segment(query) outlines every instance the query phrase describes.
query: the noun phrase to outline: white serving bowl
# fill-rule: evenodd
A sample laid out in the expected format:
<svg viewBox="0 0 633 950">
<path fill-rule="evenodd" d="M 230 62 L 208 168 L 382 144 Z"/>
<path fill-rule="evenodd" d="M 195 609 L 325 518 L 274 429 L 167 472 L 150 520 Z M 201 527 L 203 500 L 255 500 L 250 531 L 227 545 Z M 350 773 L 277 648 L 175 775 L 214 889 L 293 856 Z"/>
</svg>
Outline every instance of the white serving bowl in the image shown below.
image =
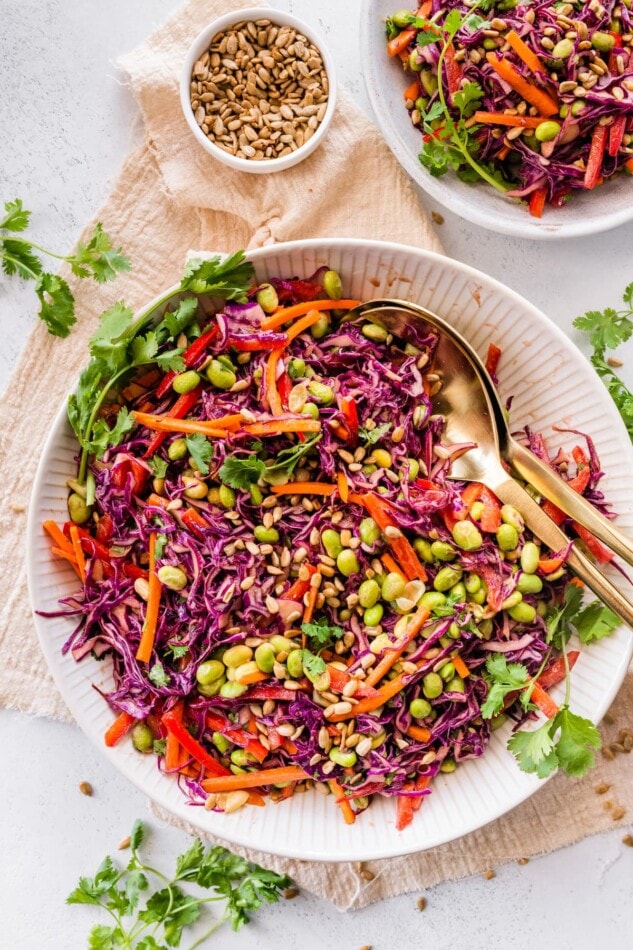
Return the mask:
<svg viewBox="0 0 633 950">
<path fill-rule="evenodd" d="M 561 208 L 546 207 L 540 219 L 530 215 L 526 204 L 506 198 L 486 183 L 469 184 L 461 181 L 450 171 L 442 177 L 434 178 L 418 160 L 421 144 L 421 133 L 412 125 L 403 100 L 403 93 L 408 83 L 398 57 L 392 58 L 386 52 L 385 19 L 398 8 L 391 0 L 368 0 L 361 19 L 361 60 L 366 87 L 379 127 L 395 156 L 414 181 L 433 198 L 460 217 L 488 229 L 517 237 L 544 240 L 569 238 L 598 233 L 619 226 L 633 218 L 633 178 L 625 173 L 620 174 L 612 181 L 590 192 L 575 191 L 571 200 Z"/>
<path fill-rule="evenodd" d="M 544 433 L 553 448 L 576 437 L 553 432 L 552 425 L 577 427 L 594 437 L 606 475 L 601 484 L 618 514 L 618 526 L 633 534 L 633 448 L 607 391 L 584 358 L 561 331 L 522 297 L 480 272 L 446 257 L 395 244 L 353 239 L 319 239 L 275 245 L 248 252 L 261 282 L 277 275 L 307 275 L 324 263 L 341 274 L 346 294 L 363 299 L 392 295 L 416 301 L 450 320 L 484 358 L 491 339 L 503 349 L 500 371 L 502 396 L 514 395 L 511 418 L 514 429 L 527 423 Z M 187 805 L 174 779 L 159 773 L 154 756 L 139 755 L 128 741 L 106 750 L 102 737 L 114 715 L 94 687 L 111 688 L 109 661 L 95 662 L 89 657 L 78 663 L 59 651 L 76 623 L 69 617 L 46 618 L 34 615 L 42 649 L 59 689 L 76 720 L 116 768 L 161 806 L 202 830 L 239 844 L 302 859 L 333 861 L 376 859 L 435 847 L 474 830 L 503 814 L 539 789 L 539 779 L 521 772 L 506 747 L 510 724 L 494 733 L 484 757 L 463 764 L 455 773 L 434 778 L 433 791 L 409 828 L 397 832 L 395 802 L 383 799 L 374 802 L 352 827 L 343 823 L 331 797 L 307 792 L 279 805 L 268 803 L 265 808 L 245 808 L 227 816 Z M 33 611 L 55 611 L 57 600 L 76 591 L 76 578 L 67 565 L 54 557 L 40 524 L 46 519 L 66 521 L 66 479 L 75 473 L 76 442 L 62 405 L 42 454 L 29 509 L 27 565 Z M 610 705 L 627 670 L 633 649 L 631 633 L 623 626 L 614 635 L 584 650 L 572 673 L 572 702 L 575 711 L 598 722 Z M 562 684 L 552 694 L 561 702 Z"/>
<path fill-rule="evenodd" d="M 310 155 L 323 141 L 335 111 L 337 87 L 334 63 L 322 37 L 310 26 L 289 13 L 264 7 L 254 7 L 230 12 L 216 19 L 200 32 L 191 45 L 184 60 L 180 81 L 180 102 L 185 119 L 196 140 L 208 153 L 221 162 L 237 171 L 260 174 L 282 171 L 297 164 Z M 194 64 L 208 48 L 214 36 L 241 21 L 255 20 L 263 18 L 270 19 L 274 25 L 291 27 L 301 33 L 320 50 L 328 81 L 328 101 L 325 115 L 312 137 L 292 153 L 274 159 L 253 160 L 231 155 L 219 147 L 203 133 L 196 121 L 191 107 L 190 86 Z"/>
</svg>

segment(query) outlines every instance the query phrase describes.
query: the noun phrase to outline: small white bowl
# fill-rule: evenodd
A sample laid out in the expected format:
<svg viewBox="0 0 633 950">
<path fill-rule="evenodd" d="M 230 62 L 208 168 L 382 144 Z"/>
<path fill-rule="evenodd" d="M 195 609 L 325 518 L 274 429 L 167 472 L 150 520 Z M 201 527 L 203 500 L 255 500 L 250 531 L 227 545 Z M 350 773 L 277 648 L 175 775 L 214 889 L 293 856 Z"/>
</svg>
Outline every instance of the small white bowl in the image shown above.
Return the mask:
<svg viewBox="0 0 633 950">
<path fill-rule="evenodd" d="M 300 162 L 314 151 L 321 143 L 327 131 L 335 110 L 337 87 L 334 64 L 321 36 L 309 26 L 294 16 L 284 12 L 262 7 L 233 11 L 213 21 L 195 38 L 186 55 L 180 81 L 180 98 L 183 114 L 195 138 L 206 151 L 224 164 L 238 171 L 259 174 L 282 171 Z M 275 26 L 289 26 L 301 33 L 320 50 L 328 82 L 328 101 L 325 115 L 312 137 L 292 153 L 277 158 L 254 160 L 231 155 L 220 148 L 202 132 L 196 121 L 191 107 L 190 86 L 193 68 L 197 60 L 205 53 L 215 35 L 222 32 L 235 23 L 263 18 L 270 19 Z"/>
</svg>

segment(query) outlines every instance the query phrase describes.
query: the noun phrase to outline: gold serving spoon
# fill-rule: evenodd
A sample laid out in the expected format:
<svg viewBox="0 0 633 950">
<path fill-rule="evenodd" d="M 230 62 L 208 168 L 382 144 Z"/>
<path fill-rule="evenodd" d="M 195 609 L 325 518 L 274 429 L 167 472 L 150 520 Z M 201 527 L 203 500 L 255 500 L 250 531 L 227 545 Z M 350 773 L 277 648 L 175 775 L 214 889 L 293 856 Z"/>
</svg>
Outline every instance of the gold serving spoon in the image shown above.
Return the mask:
<svg viewBox="0 0 633 950">
<path fill-rule="evenodd" d="M 553 552 L 563 552 L 571 545 L 567 559 L 568 566 L 609 607 L 633 628 L 633 605 L 615 586 L 543 511 L 530 495 L 503 467 L 502 458 L 526 481 L 568 515 L 586 527 L 617 554 L 633 565 L 633 543 L 584 499 L 566 485 L 565 481 L 536 456 L 513 439 L 509 431 L 498 394 L 481 360 L 470 344 L 443 319 L 416 304 L 396 299 L 376 299 L 361 304 L 349 312 L 346 319 L 362 316 L 401 338 L 413 342 L 411 329 L 415 325 L 417 339 L 421 330 L 437 336 L 436 371 L 442 382 L 441 390 L 433 397 L 434 411 L 445 417 L 444 441 L 449 444 L 476 443 L 473 447 L 451 462 L 451 476 L 466 481 L 479 481 L 492 490 L 503 503 L 514 506 L 522 515 L 527 526 Z"/>
</svg>

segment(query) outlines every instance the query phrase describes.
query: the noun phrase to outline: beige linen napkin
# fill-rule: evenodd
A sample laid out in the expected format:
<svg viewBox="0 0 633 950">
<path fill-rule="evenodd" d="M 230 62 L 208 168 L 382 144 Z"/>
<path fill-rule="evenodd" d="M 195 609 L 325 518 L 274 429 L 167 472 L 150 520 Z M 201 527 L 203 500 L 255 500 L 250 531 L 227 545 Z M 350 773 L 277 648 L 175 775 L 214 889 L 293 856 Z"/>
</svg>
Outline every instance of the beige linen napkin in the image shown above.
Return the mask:
<svg viewBox="0 0 633 950">
<path fill-rule="evenodd" d="M 256 177 L 235 173 L 214 161 L 193 140 L 179 108 L 177 85 L 183 55 L 194 35 L 215 17 L 242 4 L 225 0 L 196 0 L 185 5 L 140 48 L 122 60 L 146 122 L 147 143 L 128 157 L 115 187 L 97 217 L 131 257 L 134 270 L 118 278 L 115 286 L 80 282 L 65 272 L 75 295 L 79 323 L 67 341 L 53 340 L 40 325 L 35 328 L 0 405 L 5 423 L 0 431 L 0 588 L 6 595 L 0 609 L 0 706 L 61 719 L 71 718 L 47 671 L 37 643 L 27 596 L 25 569 L 21 555 L 30 484 L 53 416 L 87 358 L 86 345 L 100 313 L 118 299 L 136 307 L 178 279 L 187 250 L 192 247 L 223 251 L 306 237 L 361 236 L 393 240 L 439 251 L 439 245 L 407 179 L 375 129 L 344 93 L 324 145 L 303 163 L 281 174 Z M 423 854 L 371 865 L 374 880 L 368 883 L 351 864 L 337 866 L 291 862 L 252 852 L 254 860 L 286 869 L 305 887 L 334 901 L 340 907 L 349 907 L 460 876 L 512 858 L 547 851 L 613 825 L 592 787 L 601 778 L 614 782 L 613 801 L 633 810 L 633 757 L 622 755 L 579 783 L 555 778 L 541 793 L 503 819 L 458 842 Z M 619 725 L 633 724 L 633 680 L 620 693 Z"/>
</svg>

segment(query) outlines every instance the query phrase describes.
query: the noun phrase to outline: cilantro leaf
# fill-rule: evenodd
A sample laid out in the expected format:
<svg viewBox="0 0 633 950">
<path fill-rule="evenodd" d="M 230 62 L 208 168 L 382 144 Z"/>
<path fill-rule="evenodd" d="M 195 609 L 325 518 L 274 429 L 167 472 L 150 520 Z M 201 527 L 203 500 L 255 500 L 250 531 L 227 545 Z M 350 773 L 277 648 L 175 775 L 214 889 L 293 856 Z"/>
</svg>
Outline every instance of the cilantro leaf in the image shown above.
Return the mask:
<svg viewBox="0 0 633 950">
<path fill-rule="evenodd" d="M 272 465 L 266 465 L 264 473 L 264 479 L 273 474 L 284 473 L 290 477 L 303 457 L 308 454 L 311 450 L 321 439 L 321 435 L 317 434 L 304 442 L 288 448 L 284 449 L 278 453 Z"/>
<path fill-rule="evenodd" d="M 301 651 L 303 667 L 306 674 L 311 680 L 325 673 L 327 667 L 325 662 L 321 657 L 314 654 L 305 648 Z"/>
<path fill-rule="evenodd" d="M 607 637 L 619 626 L 620 620 L 611 610 L 596 599 L 576 614 L 572 621 L 582 643 L 587 644 Z"/>
<path fill-rule="evenodd" d="M 121 247 L 114 249 L 110 238 L 103 230 L 102 223 L 97 223 L 90 238 L 86 244 L 79 244 L 74 253 L 65 259 L 69 262 L 74 275 L 81 277 L 91 277 L 99 283 L 114 280 L 118 272 L 130 270 L 131 264 L 129 260 L 123 253 Z"/>
<path fill-rule="evenodd" d="M 16 274 L 25 279 L 36 279 L 42 272 L 43 268 L 40 260 L 32 251 L 29 244 L 7 238 L 0 242 L 0 256 L 4 272 L 10 277 Z"/>
<path fill-rule="evenodd" d="M 219 295 L 228 300 L 237 300 L 243 302 L 246 296 L 246 292 L 254 281 L 254 269 L 252 264 L 245 259 L 244 252 L 240 251 L 224 258 L 218 255 L 207 260 L 191 259 L 187 264 L 180 288 L 199 294 Z"/>
<path fill-rule="evenodd" d="M 181 353 L 185 351 L 181 348 L 175 348 L 173 349 L 161 352 L 156 355 L 156 362 L 160 369 L 164 371 L 171 371 L 179 373 L 185 370 L 186 365 Z"/>
<path fill-rule="evenodd" d="M 157 561 L 162 558 L 165 546 L 168 540 L 167 535 L 163 533 L 159 533 L 156 537 L 155 548 L 155 557 Z"/>
<path fill-rule="evenodd" d="M 133 851 L 136 851 L 141 845 L 145 836 L 145 828 L 142 822 L 138 819 L 134 822 L 130 838 L 130 845 Z"/>
<path fill-rule="evenodd" d="M 258 482 L 265 472 L 265 466 L 262 460 L 254 455 L 243 458 L 239 458 L 235 456 L 227 456 L 219 471 L 219 477 L 223 483 L 234 489 L 248 489 L 250 485 Z"/>
<path fill-rule="evenodd" d="M 480 104 L 483 97 L 483 91 L 480 85 L 475 82 L 468 82 L 455 92 L 452 97 L 454 106 L 459 110 L 462 117 L 467 118 L 471 116 L 476 111 Z"/>
<path fill-rule="evenodd" d="M 121 945 L 118 939 L 118 928 L 101 925 L 95 925 L 90 932 L 88 940 L 88 950 L 117 950 Z"/>
<path fill-rule="evenodd" d="M 25 230 L 28 226 L 31 212 L 23 208 L 23 204 L 21 199 L 17 198 L 13 201 L 8 201 L 4 203 L 4 207 L 6 214 L 4 218 L 0 223 L 0 230 L 7 230 L 15 232 L 20 232 Z"/>
<path fill-rule="evenodd" d="M 442 28 L 451 38 L 455 35 L 462 25 L 463 20 L 460 11 L 457 9 L 452 9 L 445 18 Z"/>
<path fill-rule="evenodd" d="M 137 335 L 133 340 L 131 346 L 131 355 L 133 363 L 137 365 L 148 363 L 153 361 L 158 351 L 158 339 L 155 331 L 150 331 L 144 336 Z"/>
<path fill-rule="evenodd" d="M 529 773 L 535 773 L 541 778 L 545 778 L 558 768 L 558 759 L 554 747 L 554 742 L 552 735 L 553 723 L 549 720 L 540 727 L 532 731 L 520 730 L 514 733 L 508 742 L 508 749 L 514 754 L 521 769 Z"/>
<path fill-rule="evenodd" d="M 74 298 L 67 282 L 57 275 L 44 272 L 38 278 L 35 287 L 35 291 L 40 302 L 39 316 L 47 326 L 50 334 L 63 338 L 68 336 L 71 328 L 76 322 L 74 311 Z"/>
<path fill-rule="evenodd" d="M 156 686 L 160 687 L 169 685 L 170 681 L 170 677 L 160 662 L 156 662 L 151 668 L 148 675 L 149 680 Z"/>
<path fill-rule="evenodd" d="M 379 442 L 389 431 L 392 427 L 392 423 L 384 423 L 378 425 L 372 429 L 359 428 L 359 436 L 366 444 L 373 445 Z"/>
<path fill-rule="evenodd" d="M 100 361 L 102 365 L 102 375 L 107 372 L 114 374 L 126 365 L 128 361 L 127 347 L 129 342 L 128 333 L 133 322 L 134 316 L 132 310 L 120 301 L 107 310 L 101 315 L 99 327 L 92 336 L 89 344 L 91 355 Z"/>
<path fill-rule="evenodd" d="M 187 449 L 190 455 L 193 459 L 198 469 L 203 476 L 209 474 L 209 463 L 213 457 L 213 447 L 207 437 L 200 433 L 188 434 L 185 439 Z"/>
<path fill-rule="evenodd" d="M 186 655 L 189 651 L 189 646 L 185 644 L 175 644 L 167 643 L 167 649 L 169 649 L 174 659 L 180 658 Z"/>
<path fill-rule="evenodd" d="M 163 318 L 163 324 L 170 335 L 175 338 L 186 329 L 196 316 L 198 311 L 198 299 L 195 297 L 187 297 L 182 300 L 174 311 L 165 311 Z"/>
<path fill-rule="evenodd" d="M 164 755 L 166 750 L 166 740 L 164 739 L 153 740 L 153 745 L 152 749 L 154 754 L 159 755 Z"/>
<path fill-rule="evenodd" d="M 334 641 L 340 639 L 343 635 L 344 631 L 340 626 L 328 624 L 326 618 L 322 618 L 316 622 L 304 623 L 301 626 L 301 630 L 308 638 L 313 646 L 322 649 Z"/>
<path fill-rule="evenodd" d="M 487 658 L 485 679 L 488 684 L 488 694 L 485 702 L 481 708 L 483 718 L 492 718 L 501 712 L 507 695 L 522 689 L 528 685 L 530 678 L 527 668 L 521 663 L 507 663 L 506 658 L 501 654 L 495 654 Z"/>
<path fill-rule="evenodd" d="M 168 461 L 155 455 L 150 458 L 147 461 L 154 477 L 160 479 L 164 479 L 168 469 Z"/>
<path fill-rule="evenodd" d="M 552 644 L 560 650 L 568 640 L 571 632 L 568 626 L 579 609 L 582 601 L 582 592 L 578 586 L 569 584 L 566 589 L 563 604 L 557 611 L 547 616 L 547 642 Z"/>
<path fill-rule="evenodd" d="M 114 426 L 110 427 L 103 418 L 98 418 L 93 428 L 91 440 L 87 443 L 83 443 L 91 453 L 95 454 L 97 458 L 102 458 L 107 449 L 119 445 L 123 439 L 133 428 L 135 424 L 134 418 L 124 406 L 118 412 Z"/>
<path fill-rule="evenodd" d="M 559 767 L 568 775 L 578 777 L 584 774 L 594 766 L 595 758 L 592 749 L 599 749 L 601 745 L 601 739 L 598 730 L 590 720 L 573 713 L 566 707 L 562 707 L 554 719 L 554 730 L 560 729 L 560 735 L 556 747 L 556 751 Z"/>
</svg>

